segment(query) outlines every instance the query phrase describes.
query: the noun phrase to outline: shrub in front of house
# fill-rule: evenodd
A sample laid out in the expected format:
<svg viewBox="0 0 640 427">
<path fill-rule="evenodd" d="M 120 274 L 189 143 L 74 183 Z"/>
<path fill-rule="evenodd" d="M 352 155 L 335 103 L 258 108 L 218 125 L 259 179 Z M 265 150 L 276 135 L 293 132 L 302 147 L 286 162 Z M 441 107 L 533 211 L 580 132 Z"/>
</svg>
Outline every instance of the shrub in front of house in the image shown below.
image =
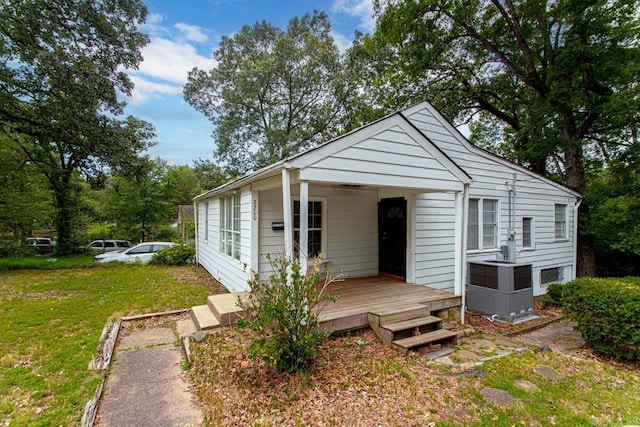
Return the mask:
<svg viewBox="0 0 640 427">
<path fill-rule="evenodd" d="M 562 301 L 562 297 L 565 285 L 560 283 L 552 283 L 548 285 L 546 294 L 539 298 L 539 302 L 545 307 L 560 307 L 563 305 Z"/>
<path fill-rule="evenodd" d="M 325 294 L 328 281 L 323 282 L 319 273 L 320 258 L 311 266 L 309 274 L 304 272 L 299 262 L 289 260 L 285 257 L 274 257 L 267 255 L 273 272 L 264 280 L 256 272 L 248 282 L 251 289 L 250 297 L 246 301 L 238 300 L 238 306 L 243 309 L 243 318 L 238 321 L 238 326 L 249 328 L 257 332 L 257 337 L 253 341 L 249 350 L 249 356 L 253 359 L 260 357 L 267 367 L 275 367 L 279 373 L 292 373 L 309 367 L 327 334 L 320 331 L 317 316 L 326 303 L 335 301 L 337 297 Z"/>
<path fill-rule="evenodd" d="M 162 249 L 153 255 L 150 261 L 150 264 L 157 265 L 181 266 L 188 265 L 193 265 L 195 261 L 195 248 L 192 246 L 181 244 L 176 244 L 176 245 Z"/>
<path fill-rule="evenodd" d="M 640 278 L 613 278 L 605 279 L 584 277 L 575 280 L 565 285 L 562 294 L 562 300 L 565 313 L 571 318 L 577 322 L 577 329 L 580 330 L 586 342 L 591 345 L 600 354 L 622 360 L 633 360 L 640 361 Z"/>
</svg>

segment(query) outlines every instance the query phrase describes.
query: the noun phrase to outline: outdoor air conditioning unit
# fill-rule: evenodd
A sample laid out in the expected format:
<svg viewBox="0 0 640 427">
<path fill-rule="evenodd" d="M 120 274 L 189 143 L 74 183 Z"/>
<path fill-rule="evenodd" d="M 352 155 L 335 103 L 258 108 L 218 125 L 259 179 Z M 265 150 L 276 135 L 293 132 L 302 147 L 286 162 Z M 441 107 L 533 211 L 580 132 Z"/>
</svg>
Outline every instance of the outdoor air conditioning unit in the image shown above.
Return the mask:
<svg viewBox="0 0 640 427">
<path fill-rule="evenodd" d="M 513 323 L 528 320 L 533 317 L 532 265 L 528 264 L 489 260 L 489 261 L 468 262 L 467 287 L 467 309 L 489 315 L 492 319 Z"/>
</svg>

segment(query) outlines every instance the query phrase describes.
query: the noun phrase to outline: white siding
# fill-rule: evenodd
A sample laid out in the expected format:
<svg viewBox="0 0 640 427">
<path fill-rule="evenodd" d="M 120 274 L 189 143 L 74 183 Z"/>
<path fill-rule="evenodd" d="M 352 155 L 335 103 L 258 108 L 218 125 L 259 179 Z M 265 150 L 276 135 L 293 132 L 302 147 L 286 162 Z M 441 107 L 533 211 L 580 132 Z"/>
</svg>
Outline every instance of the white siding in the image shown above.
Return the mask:
<svg viewBox="0 0 640 427">
<path fill-rule="evenodd" d="M 452 292 L 454 291 L 454 277 L 455 273 L 454 258 L 454 236 L 455 226 L 454 222 L 455 216 L 454 193 L 432 193 L 417 195 L 416 200 L 415 239 L 415 264 L 416 268 L 415 283 Z"/>
<path fill-rule="evenodd" d="M 217 280 L 232 292 L 248 290 L 249 269 L 244 267 L 246 263 L 250 265 L 251 243 L 251 193 L 247 186 L 241 190 L 241 222 L 240 226 L 241 250 L 240 261 L 220 252 L 220 234 L 219 230 L 220 212 L 220 198 L 211 199 L 200 202 L 199 210 L 199 223 L 204 227 L 205 222 L 208 222 L 208 240 L 204 239 L 206 233 L 204 229 L 199 231 L 197 246 L 199 263 Z M 203 205 L 209 202 L 209 216 L 208 221 L 203 220 L 206 210 Z"/>
<path fill-rule="evenodd" d="M 345 277 L 361 277 L 377 275 L 378 270 L 377 223 L 377 191 L 341 188 L 325 186 L 309 185 L 309 199 L 322 199 L 326 204 L 326 237 L 324 258 L 330 260 L 326 268 L 334 275 L 341 274 Z M 284 231 L 272 231 L 271 222 L 283 220 L 282 205 L 282 192 L 279 188 L 260 192 L 259 215 L 259 247 L 260 259 L 259 266 L 261 274 L 266 274 L 271 270 L 264 254 L 282 254 L 284 249 Z M 299 186 L 294 184 L 292 188 L 292 198 L 297 199 Z"/>
<path fill-rule="evenodd" d="M 426 107 L 408 114 L 408 118 L 454 161 L 472 177 L 473 181 L 470 187 L 470 198 L 487 198 L 499 200 L 499 226 L 498 247 L 506 244 L 509 221 L 509 187 L 516 172 L 515 220 L 517 262 L 533 263 L 534 295 L 546 293 L 546 288 L 540 286 L 540 270 L 553 267 L 564 267 L 564 281 L 570 280 L 573 266 L 574 212 L 576 197 L 563 188 L 527 171 L 511 165 L 477 149 L 468 147 L 454 136 L 442 118 L 432 113 Z M 454 212 L 453 195 L 423 195 L 418 197 L 419 203 L 427 206 L 431 212 L 441 215 L 442 219 L 423 218 L 419 209 L 417 220 L 423 230 L 417 229 L 417 239 L 428 238 L 445 234 L 453 236 L 453 222 Z M 416 262 L 417 277 L 422 278 L 421 284 L 433 286 L 435 268 L 443 268 L 442 264 L 448 262 L 453 263 L 453 253 L 448 259 L 441 250 L 445 248 L 439 239 L 424 243 L 427 248 L 422 250 L 423 255 L 429 254 L 429 259 Z M 554 231 L 554 207 L 555 203 L 567 205 L 568 239 L 556 242 Z M 522 217 L 533 217 L 533 249 L 522 249 Z M 494 259 L 501 252 L 497 250 L 467 251 L 467 261 Z M 441 285 L 436 273 L 436 288 Z"/>
<path fill-rule="evenodd" d="M 398 126 L 394 126 L 379 133 L 366 140 L 357 143 L 307 166 L 301 171 L 300 178 L 315 181 L 391 187 L 433 189 L 463 189 L 460 181 L 437 157 L 445 157 L 432 146 L 426 146 L 434 152 L 430 152 Z"/>
</svg>

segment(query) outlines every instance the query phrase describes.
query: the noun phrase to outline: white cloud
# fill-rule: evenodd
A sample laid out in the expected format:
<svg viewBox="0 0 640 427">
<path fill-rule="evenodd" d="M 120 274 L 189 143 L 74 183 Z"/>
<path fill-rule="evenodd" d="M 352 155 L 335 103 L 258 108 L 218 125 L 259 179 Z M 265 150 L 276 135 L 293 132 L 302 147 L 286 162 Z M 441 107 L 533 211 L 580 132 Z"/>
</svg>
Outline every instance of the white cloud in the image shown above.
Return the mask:
<svg viewBox="0 0 640 427">
<path fill-rule="evenodd" d="M 150 43 L 141 50 L 144 60 L 140 63 L 139 70 L 127 70 L 135 85 L 130 101 L 134 105 L 140 105 L 154 98 L 164 95 L 181 95 L 183 86 L 187 80 L 188 72 L 195 67 L 208 70 L 214 67 L 216 63 L 212 58 L 201 55 L 193 45 L 185 41 L 176 41 L 161 37 L 152 35 Z"/>
<path fill-rule="evenodd" d="M 165 28 L 161 25 L 165 18 L 162 14 L 153 13 L 148 15 L 145 23 L 140 26 L 140 30 L 148 34 L 152 37 L 155 35 L 167 33 L 166 32 Z"/>
<path fill-rule="evenodd" d="M 332 31 L 331 34 L 338 49 L 341 53 L 345 53 L 347 49 L 351 47 L 353 40 L 343 34 Z"/>
<path fill-rule="evenodd" d="M 140 105 L 157 96 L 166 94 L 171 95 L 180 95 L 182 92 L 182 86 L 152 82 L 136 76 L 131 76 L 131 79 L 135 85 L 135 88 L 130 98 L 130 103 L 133 105 Z"/>
<path fill-rule="evenodd" d="M 143 60 L 138 71 L 133 74 L 140 74 L 151 77 L 182 85 L 187 81 L 187 74 L 194 67 L 205 69 L 210 69 L 215 66 L 215 61 L 198 53 L 195 47 L 187 43 L 178 42 L 162 38 L 153 38 L 148 46 L 142 49 Z"/>
<path fill-rule="evenodd" d="M 336 12 L 345 13 L 349 15 L 360 19 L 360 26 L 365 30 L 369 32 L 373 31 L 375 27 L 375 20 L 373 16 L 374 12 L 373 4 L 373 0 L 335 0 L 331 9 Z"/>
<path fill-rule="evenodd" d="M 202 43 L 208 41 L 208 37 L 203 30 L 199 27 L 180 22 L 175 24 L 174 27 L 180 31 L 181 31 L 188 41 L 192 41 Z"/>
</svg>

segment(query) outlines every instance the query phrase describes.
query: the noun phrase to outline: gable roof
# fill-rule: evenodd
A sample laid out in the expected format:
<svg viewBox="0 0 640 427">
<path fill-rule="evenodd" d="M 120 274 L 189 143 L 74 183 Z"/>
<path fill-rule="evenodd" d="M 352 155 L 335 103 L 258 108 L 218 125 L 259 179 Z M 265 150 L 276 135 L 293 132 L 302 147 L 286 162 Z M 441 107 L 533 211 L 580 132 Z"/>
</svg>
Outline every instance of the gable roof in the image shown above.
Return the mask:
<svg viewBox="0 0 640 427">
<path fill-rule="evenodd" d="M 403 110 L 402 113 L 409 116 L 418 111 L 425 109 L 436 118 L 441 125 L 464 147 L 470 152 L 497 162 L 517 170 L 517 171 L 534 178 L 539 179 L 554 187 L 562 190 L 578 198 L 583 198 L 582 194 L 563 185 L 542 174 L 533 171 L 486 149 L 479 147 L 473 144 L 436 109 L 429 101 L 423 101 Z"/>
<path fill-rule="evenodd" d="M 263 168 L 195 197 L 194 200 L 206 199 L 226 192 L 235 190 L 256 181 L 274 176 L 286 168 L 293 168 L 302 170 L 316 166 L 325 160 L 340 153 L 344 153 L 355 146 L 368 140 L 373 137 L 391 129 L 397 129 L 408 136 L 408 139 L 428 155 L 433 167 L 449 174 L 451 180 L 466 184 L 472 182 L 471 177 L 450 158 L 400 112 L 396 112 L 319 145 Z"/>
<path fill-rule="evenodd" d="M 539 179 L 578 198 L 582 198 L 581 194 L 543 175 L 539 174 L 489 151 L 474 145 L 456 128 L 428 101 L 424 101 L 384 117 L 295 155 L 267 166 L 195 197 L 194 200 L 203 200 L 227 192 L 236 190 L 253 182 L 278 175 L 283 169 L 290 168 L 304 169 L 310 167 L 367 139 L 386 129 L 396 126 L 404 132 L 421 147 L 439 164 L 460 182 L 464 184 L 469 184 L 473 180 L 466 171 L 462 168 L 422 130 L 415 125 L 409 117 L 422 109 L 426 110 L 438 121 L 439 125 L 461 145 L 471 153 L 490 159 L 534 178 Z"/>
</svg>

